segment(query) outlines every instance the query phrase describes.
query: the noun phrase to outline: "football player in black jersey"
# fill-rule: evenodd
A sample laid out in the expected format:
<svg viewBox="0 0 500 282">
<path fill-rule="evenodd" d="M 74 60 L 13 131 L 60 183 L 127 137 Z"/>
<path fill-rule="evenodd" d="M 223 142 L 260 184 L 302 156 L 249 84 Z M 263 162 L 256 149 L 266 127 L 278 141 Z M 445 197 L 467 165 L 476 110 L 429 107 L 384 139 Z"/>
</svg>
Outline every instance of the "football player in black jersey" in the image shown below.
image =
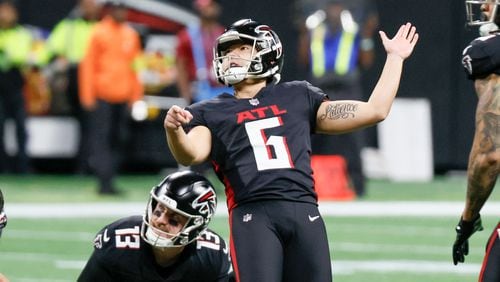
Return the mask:
<svg viewBox="0 0 500 282">
<path fill-rule="evenodd" d="M 150 197 L 144 216 L 133 216 L 118 220 L 103 228 L 97 235 L 94 241 L 94 251 L 77 281 L 195 281 L 218 282 L 233 281 L 232 269 L 227 247 L 224 240 L 217 234 L 207 228 L 216 208 L 216 196 L 213 186 L 205 177 L 195 172 L 185 171 L 174 173 L 168 176 L 158 185 L 151 190 Z"/>
<path fill-rule="evenodd" d="M 480 214 L 481 209 L 491 193 L 496 183 L 500 169 L 500 49 L 500 0 L 466 0 L 467 16 L 468 24 L 472 26 L 480 26 L 481 36 L 473 41 L 464 49 L 462 62 L 469 78 L 474 81 L 478 102 L 476 110 L 475 131 L 472 147 L 470 152 L 467 173 L 467 190 L 465 206 L 458 224 L 455 229 L 457 234 L 453 247 L 453 261 L 455 265 L 459 262 L 464 262 L 464 256 L 468 254 L 468 238 L 475 232 L 483 229 Z M 479 277 L 479 281 L 500 281 L 500 221 L 493 231 L 487 244 L 485 256 Z M 479 20 L 476 15 L 483 15 Z"/>
<path fill-rule="evenodd" d="M 330 101 L 322 91 L 305 81 L 278 83 L 283 62 L 283 48 L 277 34 L 267 25 L 248 19 L 242 19 L 232 24 L 217 40 L 214 49 L 214 70 L 220 82 L 233 87 L 234 93 L 224 93 L 212 99 L 193 104 L 185 109 L 173 105 L 168 111 L 164 121 L 168 145 L 177 161 L 184 165 L 192 165 L 210 159 L 218 176 L 225 185 L 228 205 L 231 236 L 231 256 L 237 281 L 249 282 L 264 281 L 296 281 L 300 282 L 331 281 L 332 277 L 328 240 L 323 220 L 319 214 L 310 160 L 311 148 L 310 134 L 314 132 L 329 133 L 342 133 L 375 124 L 387 116 L 399 85 L 404 60 L 411 54 L 418 39 L 415 27 L 408 23 L 400 27 L 396 35 L 390 40 L 382 30 L 380 35 L 387 54 L 387 59 L 380 78 L 368 102 L 356 101 Z"/>
</svg>

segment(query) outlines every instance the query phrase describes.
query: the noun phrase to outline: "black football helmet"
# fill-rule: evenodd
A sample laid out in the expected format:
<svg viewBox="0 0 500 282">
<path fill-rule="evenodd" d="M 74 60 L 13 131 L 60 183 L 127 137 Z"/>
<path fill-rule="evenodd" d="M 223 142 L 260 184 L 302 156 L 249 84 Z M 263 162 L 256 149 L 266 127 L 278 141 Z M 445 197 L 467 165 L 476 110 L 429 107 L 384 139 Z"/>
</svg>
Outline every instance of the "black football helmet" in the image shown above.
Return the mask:
<svg viewBox="0 0 500 282">
<path fill-rule="evenodd" d="M 2 230 L 7 224 L 7 217 L 4 211 L 4 199 L 1 189 L 0 192 L 0 235 L 1 237 Z"/>
<path fill-rule="evenodd" d="M 484 29 L 488 31 L 497 31 L 500 24 L 500 0 L 465 0 L 466 10 L 466 17 L 467 25 L 472 26 L 481 26 L 480 29 Z M 489 12 L 489 16 L 486 16 L 482 11 L 482 5 L 491 5 Z M 480 32 L 483 33 L 488 33 L 486 32 Z"/>
<path fill-rule="evenodd" d="M 181 171 L 169 175 L 159 184 L 151 189 L 149 201 L 144 215 L 141 233 L 141 237 L 148 243 L 156 247 L 176 247 L 186 245 L 197 239 L 200 234 L 206 229 L 216 209 L 217 202 L 215 190 L 211 183 L 202 175 L 192 171 Z M 178 234 L 168 234 L 151 226 L 150 222 L 153 212 L 159 202 L 169 209 L 188 218 L 189 219 Z"/>
<path fill-rule="evenodd" d="M 238 83 L 247 78 L 267 78 L 268 82 L 279 82 L 280 78 L 280 74 L 283 64 L 283 50 L 281 42 L 277 34 L 267 25 L 262 24 L 250 19 L 241 19 L 228 27 L 222 35 L 217 38 L 214 50 L 214 71 L 217 78 L 222 84 L 231 85 Z M 227 51 L 230 46 L 237 43 L 246 43 L 253 46 L 253 50 L 251 58 L 246 66 L 242 67 L 230 67 L 224 70 L 223 61 L 232 59 L 231 56 L 227 56 Z"/>
</svg>

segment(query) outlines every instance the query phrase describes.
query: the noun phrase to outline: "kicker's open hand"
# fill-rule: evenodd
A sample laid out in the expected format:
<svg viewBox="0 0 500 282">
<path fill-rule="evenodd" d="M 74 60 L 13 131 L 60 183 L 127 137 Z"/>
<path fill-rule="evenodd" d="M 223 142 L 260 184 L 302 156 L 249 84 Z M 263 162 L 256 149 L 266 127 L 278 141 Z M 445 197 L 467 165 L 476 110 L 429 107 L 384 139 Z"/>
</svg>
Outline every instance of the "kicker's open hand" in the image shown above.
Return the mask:
<svg viewBox="0 0 500 282">
<path fill-rule="evenodd" d="M 389 38 L 384 31 L 379 31 L 380 36 L 382 40 L 383 45 L 388 55 L 394 55 L 399 57 L 404 60 L 410 56 L 414 49 L 420 35 L 416 31 L 416 27 L 409 23 L 405 23 L 407 24 L 401 26 L 396 34 L 393 38 Z"/>
</svg>

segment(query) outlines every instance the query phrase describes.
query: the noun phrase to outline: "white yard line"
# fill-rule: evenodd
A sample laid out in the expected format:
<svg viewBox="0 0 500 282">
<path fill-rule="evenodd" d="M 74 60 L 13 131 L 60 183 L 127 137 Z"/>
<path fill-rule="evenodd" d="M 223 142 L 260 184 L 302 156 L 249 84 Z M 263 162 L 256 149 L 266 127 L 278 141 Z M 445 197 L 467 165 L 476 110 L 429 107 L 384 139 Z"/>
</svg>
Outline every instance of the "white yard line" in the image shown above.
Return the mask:
<svg viewBox="0 0 500 282">
<path fill-rule="evenodd" d="M 433 217 L 451 216 L 455 217 L 461 213 L 464 206 L 464 202 L 422 201 L 391 201 L 387 202 L 339 202 L 319 203 L 320 210 L 323 215 L 340 216 L 369 216 L 378 217 L 382 216 L 401 217 L 413 216 L 418 217 L 422 216 Z M 500 216 L 500 202 L 487 202 L 480 213 L 485 216 Z"/>
<path fill-rule="evenodd" d="M 357 216 L 369 216 L 378 217 L 382 216 L 399 217 L 406 217 L 410 216 L 421 217 L 439 217 L 448 216 L 457 217 L 462 211 L 464 204 L 463 202 L 455 202 L 431 201 L 427 202 L 407 201 L 368 202 L 358 201 L 351 202 L 320 202 L 319 207 L 321 213 L 325 216 L 346 216 L 350 217 Z M 5 210 L 9 218 L 87 218 L 110 217 L 118 217 L 144 213 L 143 212 L 147 203 L 132 202 L 118 203 L 70 203 L 66 204 L 56 203 L 6 203 Z M 500 202 L 487 202 L 481 212 L 482 216 L 500 216 Z M 227 216 L 227 212 L 225 203 L 220 203 L 217 209 L 216 215 L 221 216 Z"/>
<path fill-rule="evenodd" d="M 479 273 L 480 268 L 480 264 L 476 263 L 468 263 L 455 266 L 450 262 L 446 261 L 412 260 L 332 260 L 333 272 L 336 275 L 347 275 L 359 272 L 379 272 L 388 273 L 393 272 L 416 273 L 454 273 L 475 274 Z M 52 261 L 58 269 L 82 269 L 87 261 L 83 260 L 65 260 L 54 254 L 34 253 L 25 252 L 21 253 L 11 252 L 2 252 L 0 255 L 0 261 L 5 260 L 15 260 L 33 263 L 40 261 Z"/>
<path fill-rule="evenodd" d="M 468 274 L 478 274 L 482 265 L 479 264 L 469 263 L 456 266 L 449 262 L 418 260 L 368 260 L 364 261 L 350 260 L 336 261 L 332 261 L 333 275 L 346 275 L 358 272 L 369 272 L 388 273 L 392 272 L 411 273 L 445 273 Z"/>
<path fill-rule="evenodd" d="M 472 274 L 474 275 L 479 273 L 481 265 L 473 263 L 463 264 L 456 266 L 450 262 L 419 260 L 344 260 L 334 260 L 332 263 L 333 272 L 334 276 L 341 275 L 348 275 L 361 272 L 368 272 L 387 273 L 396 272 L 421 274 L 422 273 L 445 273 L 468 274 Z M 76 260 L 57 260 L 55 263 L 57 268 L 62 269 L 82 269 L 85 265 L 86 261 Z"/>
</svg>

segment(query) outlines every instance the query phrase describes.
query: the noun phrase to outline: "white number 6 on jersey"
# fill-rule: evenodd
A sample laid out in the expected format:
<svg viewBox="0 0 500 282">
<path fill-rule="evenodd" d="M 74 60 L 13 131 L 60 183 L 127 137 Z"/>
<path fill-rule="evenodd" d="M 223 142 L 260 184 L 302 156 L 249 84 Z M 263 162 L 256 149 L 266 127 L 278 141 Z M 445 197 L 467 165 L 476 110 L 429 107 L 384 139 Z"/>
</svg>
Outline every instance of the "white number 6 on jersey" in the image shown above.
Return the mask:
<svg viewBox="0 0 500 282">
<path fill-rule="evenodd" d="M 264 129 L 277 127 L 282 125 L 281 117 L 274 117 L 270 118 L 248 122 L 244 125 L 251 145 L 252 146 L 258 170 L 262 170 L 286 168 L 293 168 L 293 163 L 288 148 L 285 137 L 281 136 L 271 136 L 268 138 L 264 133 Z M 272 155 L 273 151 L 275 156 Z"/>
</svg>

